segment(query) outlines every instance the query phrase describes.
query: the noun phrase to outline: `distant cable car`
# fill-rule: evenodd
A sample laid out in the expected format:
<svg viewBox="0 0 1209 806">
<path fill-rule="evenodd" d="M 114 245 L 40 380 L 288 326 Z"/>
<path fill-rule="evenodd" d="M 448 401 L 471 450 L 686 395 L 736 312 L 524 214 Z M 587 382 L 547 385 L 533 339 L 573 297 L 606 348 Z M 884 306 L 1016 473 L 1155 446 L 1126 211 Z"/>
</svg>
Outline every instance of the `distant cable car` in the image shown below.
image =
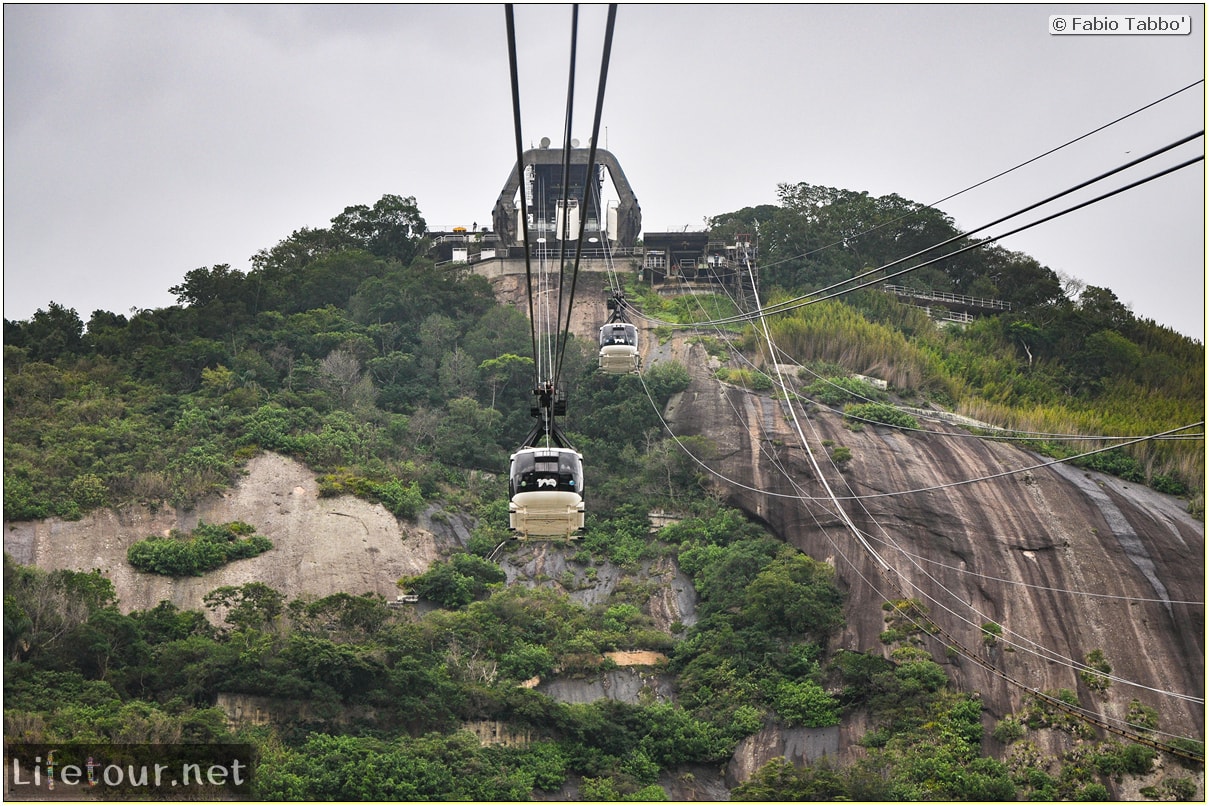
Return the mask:
<svg viewBox="0 0 1209 806">
<path fill-rule="evenodd" d="M 637 330 L 635 326 L 626 321 L 622 311 L 624 303 L 623 297 L 619 294 L 609 300 L 608 306 L 613 312 L 608 322 L 600 328 L 599 335 L 600 348 L 598 365 L 600 370 L 610 374 L 624 374 L 637 372 L 640 367 Z"/>
<path fill-rule="evenodd" d="M 509 492 L 509 528 L 522 536 L 571 537 L 584 528 L 583 469 L 583 456 L 571 448 L 534 447 L 520 449 L 510 457 Z"/>
<path fill-rule="evenodd" d="M 600 327 L 600 336 L 599 369 L 610 374 L 625 374 L 639 371 L 639 357 L 637 343 L 637 327 L 628 323 L 611 323 Z"/>
</svg>

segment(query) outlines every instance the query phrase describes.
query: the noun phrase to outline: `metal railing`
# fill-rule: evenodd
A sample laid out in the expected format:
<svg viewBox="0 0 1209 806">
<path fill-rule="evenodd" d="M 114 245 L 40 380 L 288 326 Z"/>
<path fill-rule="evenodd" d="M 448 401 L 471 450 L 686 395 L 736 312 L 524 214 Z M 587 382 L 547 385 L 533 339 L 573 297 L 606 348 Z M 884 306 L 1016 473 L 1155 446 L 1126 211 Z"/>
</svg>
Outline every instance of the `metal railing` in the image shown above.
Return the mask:
<svg viewBox="0 0 1209 806">
<path fill-rule="evenodd" d="M 882 288 L 899 296 L 906 296 L 917 299 L 958 304 L 966 306 L 991 310 L 1011 310 L 1011 303 L 1001 300 L 989 299 L 929 290 L 919 290 L 901 286 L 887 284 Z"/>
</svg>

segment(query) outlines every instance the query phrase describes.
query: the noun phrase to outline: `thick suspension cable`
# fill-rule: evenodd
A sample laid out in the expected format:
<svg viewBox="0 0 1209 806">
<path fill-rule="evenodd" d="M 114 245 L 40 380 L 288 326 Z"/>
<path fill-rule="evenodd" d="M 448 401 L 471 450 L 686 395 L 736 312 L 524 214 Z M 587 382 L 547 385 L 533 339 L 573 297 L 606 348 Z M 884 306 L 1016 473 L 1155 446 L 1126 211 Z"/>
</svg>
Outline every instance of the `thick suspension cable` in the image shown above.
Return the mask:
<svg viewBox="0 0 1209 806">
<path fill-rule="evenodd" d="M 513 4 L 505 4 L 505 14 L 509 55 L 510 77 L 514 123 L 516 158 L 516 168 L 523 182 L 524 166 L 516 43 Z M 535 311 L 535 301 L 529 248 L 530 242 L 526 196 L 522 186 L 520 196 L 522 237 L 525 253 L 526 278 L 532 348 L 534 359 L 534 371 L 533 388 L 537 388 L 540 381 L 538 358 L 538 340 Z"/>
<path fill-rule="evenodd" d="M 988 223 L 962 233 L 872 270 L 867 271 L 848 279 L 816 291 L 812 295 L 822 293 L 921 256 L 1038 208 L 1165 153 L 1204 135 L 1203 129 L 1165 146 L 1050 196 Z"/>
<path fill-rule="evenodd" d="M 1140 179 L 1003 233 L 982 239 L 966 246 L 895 272 L 879 276 L 869 281 L 822 296 L 816 295 L 882 272 L 913 257 L 909 256 L 870 270 L 816 292 L 765 308 L 764 315 L 774 315 L 841 296 L 868 287 L 990 244 L 1128 191 L 1204 160 L 1202 154 Z M 715 326 L 753 321 L 757 317 L 749 313 L 703 322 L 684 324 L 648 318 L 648 320 L 665 326 L 684 329 L 706 324 Z M 915 254 L 922 254 L 935 250 L 934 246 Z M 1020 211 L 1000 220 L 1014 217 L 1024 211 Z M 975 232 L 992 225 L 985 225 L 970 232 Z M 949 239 L 946 244 L 956 239 Z"/>
<path fill-rule="evenodd" d="M 595 110 L 582 198 L 579 231 L 577 236 L 574 265 L 571 276 L 571 287 L 569 296 L 567 329 L 562 342 L 555 368 L 555 379 L 560 375 L 570 324 L 570 310 L 573 305 L 582 247 L 584 231 L 586 227 L 586 213 L 589 196 L 589 189 L 595 186 L 595 160 L 604 100 L 616 16 L 617 4 L 609 5 L 604 39 Z"/>
<path fill-rule="evenodd" d="M 572 9 L 572 17 L 568 83 L 565 118 L 561 195 L 562 214 L 560 223 L 556 212 L 556 235 L 559 244 L 558 255 L 558 300 L 555 333 L 562 332 L 564 273 L 570 214 L 569 205 L 570 169 L 571 163 L 573 105 L 576 68 L 578 14 L 578 4 L 573 4 Z M 551 381 L 557 389 L 560 359 L 556 361 L 552 354 L 551 361 Z M 567 306 L 567 328 L 570 323 L 570 304 Z M 565 346 L 566 333 L 562 337 Z M 583 215 L 582 208 L 579 215 Z"/>
<path fill-rule="evenodd" d="M 920 619 L 930 628 L 923 631 L 928 637 L 942 636 L 947 646 L 985 669 L 1008 684 L 1074 716 L 1125 738 L 1189 759 L 1203 761 L 1203 756 L 1141 734 L 1128 724 L 1123 728 L 1083 709 L 1066 703 L 1052 695 L 1029 686 L 983 658 L 968 648 L 950 632 L 930 618 L 921 615 Z M 908 599 L 904 586 L 923 592 L 889 564 L 871 545 L 862 531 L 857 528 L 833 491 L 821 471 L 803 431 L 782 373 L 775 361 L 776 351 L 764 314 L 757 307 L 758 318 L 780 388 L 787 398 L 786 408 L 799 441 L 834 510 L 865 552 L 879 567 L 885 582 L 897 593 L 900 600 Z M 930 600 L 942 605 L 947 612 L 960 619 L 959 615 L 929 595 Z M 1185 699 L 1203 703 L 1203 699 L 1167 692 Z M 894 541 L 889 540 L 895 550 L 902 550 Z M 1133 685 L 1132 680 L 1112 679 Z M 913 623 L 917 620 L 911 614 L 910 618 Z M 882 528 L 888 540 L 890 535 Z"/>
<path fill-rule="evenodd" d="M 1020 163 L 925 206 L 934 207 L 991 182 L 1091 136 L 1180 94 L 1198 85 L 1204 83 L 1204 79 L 1199 79 L 1152 102 Z M 786 258 L 764 265 L 768 268 L 793 260 L 800 259 L 860 238 L 915 215 L 913 212 L 901 215 L 851 236 L 811 250 L 801 255 Z"/>
</svg>

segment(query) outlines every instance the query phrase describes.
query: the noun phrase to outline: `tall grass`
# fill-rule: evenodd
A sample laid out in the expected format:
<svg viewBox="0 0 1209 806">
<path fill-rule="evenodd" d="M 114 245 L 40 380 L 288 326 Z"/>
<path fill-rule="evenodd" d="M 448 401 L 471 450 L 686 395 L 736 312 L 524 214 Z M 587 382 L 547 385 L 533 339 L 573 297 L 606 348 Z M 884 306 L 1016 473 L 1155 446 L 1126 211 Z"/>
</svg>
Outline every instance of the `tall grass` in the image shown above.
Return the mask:
<svg viewBox="0 0 1209 806">
<path fill-rule="evenodd" d="M 776 346 L 800 363 L 826 363 L 885 380 L 900 397 L 921 396 L 953 408 L 958 413 L 995 426 L 1044 435 L 1135 437 L 1152 435 L 1204 420 L 1204 374 L 1175 368 L 1188 362 L 1144 347 L 1141 367 L 1130 377 L 1113 377 L 1098 391 L 1071 392 L 1071 371 L 1059 362 L 1030 361 L 1005 335 L 1002 323 L 987 319 L 965 330 L 937 330 L 924 316 L 924 327 L 914 311 L 873 311 L 876 322 L 847 304 L 831 301 L 809 305 L 769 318 L 769 329 Z M 1194 501 L 1203 501 L 1205 469 L 1204 441 L 1148 440 L 1123 449 L 1139 464 L 1147 482 L 1172 487 L 1163 477 L 1178 478 Z M 1038 436 L 1052 455 L 1069 456 L 1114 443 Z M 752 328 L 741 341 L 745 349 L 767 354 L 760 335 Z"/>
</svg>

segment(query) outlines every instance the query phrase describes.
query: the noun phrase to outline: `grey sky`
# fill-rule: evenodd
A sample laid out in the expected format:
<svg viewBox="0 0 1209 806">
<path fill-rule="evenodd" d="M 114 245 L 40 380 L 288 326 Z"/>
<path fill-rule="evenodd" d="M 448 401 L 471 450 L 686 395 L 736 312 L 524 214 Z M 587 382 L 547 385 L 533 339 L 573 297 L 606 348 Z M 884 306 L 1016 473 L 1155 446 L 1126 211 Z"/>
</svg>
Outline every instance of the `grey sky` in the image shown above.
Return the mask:
<svg viewBox="0 0 1209 806">
<path fill-rule="evenodd" d="M 52 301 L 75 309 L 85 321 L 96 308 L 118 312 L 174 304 L 168 289 L 194 268 L 225 263 L 247 271 L 249 257 L 303 227 L 323 227 L 348 204 L 371 204 L 387 192 L 415 197 L 430 227 L 485 225 L 515 158 L 503 5 L 118 5 L 8 5 L 4 6 L 4 316 L 23 320 Z M 1202 5 L 841 6 L 624 4 L 619 9 L 604 109 L 602 144 L 616 155 L 637 195 L 647 231 L 701 226 L 706 217 L 776 200 L 777 183 L 807 182 L 932 203 L 1205 77 L 1204 20 Z M 1204 163 L 1001 242 L 1085 283 L 1111 288 L 1137 314 L 1204 340 Z M 973 228 L 1204 128 L 1204 84 L 1078 144 L 939 206 L 963 229 Z M 562 144 L 571 6 L 535 5 L 516 7 L 525 146 L 546 136 Z M 1189 36 L 1051 36 L 1050 13 L 1182 13 L 1194 18 Z M 573 136 L 585 142 L 591 131 L 606 6 L 583 6 Z M 1127 174 L 1135 179 L 1204 151 L 1203 138 Z"/>
</svg>

